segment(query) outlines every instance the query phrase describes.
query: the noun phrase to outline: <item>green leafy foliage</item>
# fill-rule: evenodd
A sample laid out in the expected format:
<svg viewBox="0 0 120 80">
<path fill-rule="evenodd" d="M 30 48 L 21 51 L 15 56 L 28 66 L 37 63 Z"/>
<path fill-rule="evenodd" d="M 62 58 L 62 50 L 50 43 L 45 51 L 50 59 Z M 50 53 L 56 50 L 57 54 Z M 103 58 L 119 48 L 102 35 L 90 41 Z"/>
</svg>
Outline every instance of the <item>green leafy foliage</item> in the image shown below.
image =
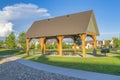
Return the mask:
<svg viewBox="0 0 120 80">
<path fill-rule="evenodd" d="M 24 38 L 25 33 L 23 32 L 21 32 L 18 37 L 18 42 L 20 43 L 21 47 L 25 49 L 26 48 L 26 44 L 25 46 L 26 42 L 25 37 Z"/>
<path fill-rule="evenodd" d="M 58 47 L 58 45 L 56 41 L 54 44 L 54 49 L 57 49 Z"/>
<path fill-rule="evenodd" d="M 67 44 L 63 42 L 62 44 L 62 48 L 65 49 L 72 49 L 73 45 L 69 44 Z"/>
<path fill-rule="evenodd" d="M 5 41 L 7 48 L 11 49 L 15 49 L 16 47 L 16 43 L 15 36 L 14 32 L 11 32 L 11 34 L 9 34 L 8 38 L 7 36 Z"/>
<path fill-rule="evenodd" d="M 47 43 L 46 46 L 47 49 L 54 49 L 54 45 L 53 45 L 49 43 Z"/>
<path fill-rule="evenodd" d="M 111 46 L 110 45 L 110 41 L 108 40 L 106 40 L 105 45 L 107 47 Z"/>
<path fill-rule="evenodd" d="M 82 43 L 82 40 L 79 36 L 76 41 L 76 43 L 79 47 Z"/>
<path fill-rule="evenodd" d="M 35 45 L 36 44 L 32 43 L 30 48 L 31 48 L 35 49 Z"/>
<path fill-rule="evenodd" d="M 37 49 L 41 49 L 41 45 L 39 44 L 37 44 Z"/>
<path fill-rule="evenodd" d="M 120 48 L 120 39 L 116 38 L 113 38 L 113 46 L 116 48 Z"/>
<path fill-rule="evenodd" d="M 49 49 L 57 49 L 58 44 L 55 42 L 54 44 L 48 43 L 46 44 L 46 48 Z"/>
<path fill-rule="evenodd" d="M 0 41 L 0 46 L 1 48 L 4 43 L 3 41 Z"/>
</svg>

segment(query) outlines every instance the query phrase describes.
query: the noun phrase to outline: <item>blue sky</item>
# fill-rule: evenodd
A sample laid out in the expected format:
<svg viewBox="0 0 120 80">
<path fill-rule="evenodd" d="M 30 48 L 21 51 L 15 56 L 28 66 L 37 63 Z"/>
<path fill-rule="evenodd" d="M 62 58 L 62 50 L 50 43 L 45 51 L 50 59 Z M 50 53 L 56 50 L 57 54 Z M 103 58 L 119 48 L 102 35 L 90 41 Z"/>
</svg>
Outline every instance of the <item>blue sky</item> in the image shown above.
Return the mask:
<svg viewBox="0 0 120 80">
<path fill-rule="evenodd" d="M 101 36 L 97 37 L 99 39 L 110 39 L 113 37 L 117 37 L 119 36 L 120 28 L 120 1 L 118 0 L 0 0 L 0 29 L 4 29 L 2 30 L 0 30 L 0 36 L 3 37 L 4 37 L 10 33 L 10 32 L 14 30 L 16 33 L 17 34 L 22 31 L 27 31 L 28 27 L 29 28 L 33 21 L 42 19 L 50 17 L 54 17 L 79 12 L 90 10 L 94 10 L 94 13 L 96 17 L 97 23 Z M 4 12 L 6 12 L 9 14 L 4 14 Z M 22 4 L 22 8 L 21 6 Z M 9 30 L 6 30 L 7 29 Z"/>
</svg>

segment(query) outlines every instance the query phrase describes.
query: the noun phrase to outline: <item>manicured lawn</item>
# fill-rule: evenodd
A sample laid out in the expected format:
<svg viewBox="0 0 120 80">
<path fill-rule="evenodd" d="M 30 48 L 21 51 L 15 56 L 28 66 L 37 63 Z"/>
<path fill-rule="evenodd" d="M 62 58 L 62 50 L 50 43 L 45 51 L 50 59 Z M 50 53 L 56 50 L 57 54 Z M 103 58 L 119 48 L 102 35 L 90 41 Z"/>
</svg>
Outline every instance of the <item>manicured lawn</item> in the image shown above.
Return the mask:
<svg viewBox="0 0 120 80">
<path fill-rule="evenodd" d="M 0 57 L 0 60 L 2 60 L 2 57 Z"/>
<path fill-rule="evenodd" d="M 19 49 L 14 50 L 8 49 L 0 49 L 0 56 L 11 55 L 17 55 L 25 53 L 23 50 L 17 50 Z"/>
<path fill-rule="evenodd" d="M 0 55 L 5 55 L 3 54 L 7 55 L 9 54 L 16 55 L 22 58 L 30 60 L 37 62 L 38 62 L 51 65 L 64 67 L 69 68 L 77 69 L 79 70 L 83 70 L 97 72 L 109 74 L 120 75 L 120 54 L 117 54 L 117 56 L 105 57 L 100 57 L 88 58 L 72 57 L 67 57 L 51 56 L 33 56 L 33 55 L 28 57 L 26 54 L 22 54 L 24 53 L 23 51 L 15 50 L 2 50 L 1 52 L 0 50 Z M 109 54 L 111 54 L 110 52 Z"/>
<path fill-rule="evenodd" d="M 69 68 L 71 68 L 81 70 L 91 71 L 96 72 L 105 73 L 109 74 L 120 75 L 120 56 L 110 57 L 101 57 L 91 58 L 87 58 L 71 57 L 66 57 L 50 56 L 34 56 L 26 57 L 26 55 L 24 55 L 20 56 L 26 59 L 42 63 L 51 65 L 64 67 Z"/>
</svg>

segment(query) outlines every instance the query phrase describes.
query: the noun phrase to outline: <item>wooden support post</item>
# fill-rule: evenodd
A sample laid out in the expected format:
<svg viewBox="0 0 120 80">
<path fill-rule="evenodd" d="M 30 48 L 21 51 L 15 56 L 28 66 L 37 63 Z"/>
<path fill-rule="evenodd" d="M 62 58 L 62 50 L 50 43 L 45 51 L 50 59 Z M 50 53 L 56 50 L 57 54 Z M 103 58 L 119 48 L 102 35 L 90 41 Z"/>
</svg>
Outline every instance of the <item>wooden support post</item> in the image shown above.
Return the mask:
<svg viewBox="0 0 120 80">
<path fill-rule="evenodd" d="M 85 57 L 86 57 L 86 52 L 85 45 L 86 41 L 85 43 L 86 35 L 87 34 L 80 34 L 82 35 L 78 35 L 81 37 L 82 41 L 82 56 Z"/>
<path fill-rule="evenodd" d="M 76 42 L 74 42 L 74 55 L 76 55 L 76 49 L 77 51 L 76 46 Z"/>
<path fill-rule="evenodd" d="M 62 38 L 63 40 L 64 36 L 57 36 L 58 42 L 58 50 L 59 56 L 62 56 Z"/>
<path fill-rule="evenodd" d="M 42 54 L 45 54 L 46 46 L 45 42 L 45 38 L 41 37 L 43 38 L 40 38 L 40 41 Z"/>
<path fill-rule="evenodd" d="M 26 41 L 26 52 L 29 57 L 29 51 L 30 45 L 29 47 L 30 38 L 27 38 Z"/>
<path fill-rule="evenodd" d="M 97 47 L 96 35 L 94 35 L 92 36 L 94 43 L 94 49 L 98 48 Z"/>
<path fill-rule="evenodd" d="M 46 41 L 45 39 L 44 43 L 43 47 L 44 45 L 44 51 L 43 52 L 45 55 L 46 51 Z"/>
<path fill-rule="evenodd" d="M 76 55 L 76 49 L 77 51 L 76 46 L 77 46 L 76 43 L 76 37 L 73 38 L 74 42 L 74 55 Z"/>
<path fill-rule="evenodd" d="M 58 38 L 56 38 L 58 45 L 57 44 L 58 51 L 58 55 L 59 53 L 59 42 Z"/>
</svg>

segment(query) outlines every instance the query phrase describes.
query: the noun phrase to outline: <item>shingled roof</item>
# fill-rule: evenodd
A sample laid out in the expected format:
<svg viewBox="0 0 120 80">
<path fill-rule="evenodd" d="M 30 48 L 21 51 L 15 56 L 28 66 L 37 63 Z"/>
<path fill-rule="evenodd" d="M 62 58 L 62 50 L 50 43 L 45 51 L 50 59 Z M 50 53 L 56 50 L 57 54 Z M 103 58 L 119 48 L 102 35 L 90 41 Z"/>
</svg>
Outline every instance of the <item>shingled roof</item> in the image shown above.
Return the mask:
<svg viewBox="0 0 120 80">
<path fill-rule="evenodd" d="M 53 18 L 49 19 L 42 20 L 36 21 L 34 22 L 27 32 L 25 36 L 27 38 L 31 38 L 46 37 L 52 37 L 62 35 L 73 35 L 80 34 L 88 32 L 96 33 L 94 34 L 99 35 L 99 33 L 95 18 L 94 14 L 92 10 L 89 11 L 87 11 L 74 14 L 67 15 Z"/>
</svg>

